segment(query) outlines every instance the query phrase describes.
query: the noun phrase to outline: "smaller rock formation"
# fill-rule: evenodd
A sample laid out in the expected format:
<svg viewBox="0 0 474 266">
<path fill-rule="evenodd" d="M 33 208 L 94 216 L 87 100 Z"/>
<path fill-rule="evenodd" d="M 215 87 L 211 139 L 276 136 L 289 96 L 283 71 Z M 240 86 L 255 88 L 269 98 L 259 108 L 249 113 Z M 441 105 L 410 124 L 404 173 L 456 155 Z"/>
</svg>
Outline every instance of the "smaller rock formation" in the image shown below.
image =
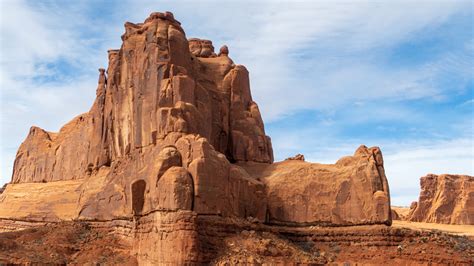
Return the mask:
<svg viewBox="0 0 474 266">
<path fill-rule="evenodd" d="M 197 57 L 210 58 L 215 57 L 217 56 L 214 51 L 214 47 L 211 40 L 207 40 L 195 38 L 190 38 L 188 41 L 189 45 L 189 49 L 192 54 Z"/>
<path fill-rule="evenodd" d="M 416 222 L 425 222 L 451 224 L 474 224 L 474 177 L 466 175 L 453 175 L 447 174 L 439 175 L 430 174 L 420 179 L 421 190 L 418 202 L 411 205 L 408 220 Z"/>
<path fill-rule="evenodd" d="M 392 209 L 391 210 L 391 216 L 392 220 L 402 220 L 400 216 L 396 210 Z"/>
<path fill-rule="evenodd" d="M 218 56 L 220 57 L 221 56 L 228 56 L 229 54 L 229 50 L 227 46 L 228 45 L 223 45 L 220 49 Z"/>
<path fill-rule="evenodd" d="M 405 218 L 408 219 L 409 219 L 412 215 L 415 210 L 416 210 L 418 203 L 417 201 L 413 201 L 410 205 L 407 217 Z"/>
<path fill-rule="evenodd" d="M 392 220 L 400 220 L 404 221 L 408 219 L 407 218 L 410 212 L 410 208 L 409 207 L 399 206 L 391 206 L 392 216 Z"/>
<path fill-rule="evenodd" d="M 255 179 L 260 180 L 266 185 L 266 192 L 268 201 L 267 214 L 267 222 L 280 225 L 334 225 L 391 224 L 390 211 L 390 203 L 388 183 L 384 172 L 382 153 L 378 147 L 369 148 L 363 145 L 356 150 L 353 156 L 343 157 L 334 164 L 326 164 L 310 163 L 299 160 L 291 160 L 270 164 L 263 164 L 249 163 L 241 164 Z"/>
<path fill-rule="evenodd" d="M 290 160 L 294 160 L 305 161 L 305 158 L 303 154 L 298 154 L 292 157 L 286 158 L 285 161 Z"/>
</svg>

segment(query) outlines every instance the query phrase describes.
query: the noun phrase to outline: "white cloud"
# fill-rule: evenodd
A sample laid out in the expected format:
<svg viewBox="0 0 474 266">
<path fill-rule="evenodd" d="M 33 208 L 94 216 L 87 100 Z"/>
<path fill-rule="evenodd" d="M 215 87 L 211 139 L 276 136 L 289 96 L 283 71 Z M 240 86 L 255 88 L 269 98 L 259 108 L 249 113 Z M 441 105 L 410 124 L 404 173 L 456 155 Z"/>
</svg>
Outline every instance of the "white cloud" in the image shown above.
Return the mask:
<svg viewBox="0 0 474 266">
<path fill-rule="evenodd" d="M 463 174 L 474 175 L 474 147 L 473 138 L 468 139 L 457 139 L 422 145 L 418 145 L 406 146 L 386 152 L 384 158 L 386 173 L 391 187 L 393 188 L 391 192 L 395 196 L 392 201 L 394 205 L 400 205 L 409 206 L 410 202 L 418 200 L 418 194 L 413 194 L 409 196 L 405 196 L 405 191 L 411 192 L 419 190 L 419 178 L 429 173 L 438 174 Z"/>
<path fill-rule="evenodd" d="M 87 112 L 92 104 L 95 94 L 94 89 L 97 85 L 95 78 L 87 77 L 80 77 L 73 82 L 64 84 L 36 84 L 27 80 L 23 81 L 6 82 L 2 83 L 17 89 L 6 95 L 1 97 L 8 97 L 8 101 L 2 104 L 2 111 L 0 115 L 1 135 L 2 133 L 0 145 L 1 149 L 0 167 L 1 171 L 0 180 L 0 185 L 10 180 L 12 171 L 13 163 L 17 149 L 28 133 L 30 127 L 34 125 L 42 127 L 49 131 L 58 131 L 60 127 L 76 116 L 82 113 Z"/>
<path fill-rule="evenodd" d="M 10 181 L 13 162 L 18 147 L 25 137 L 31 125 L 36 125 L 54 131 L 78 114 L 87 111 L 92 102 L 95 91 L 97 76 L 85 75 L 81 73 L 64 77 L 60 75 L 62 70 L 57 68 L 62 66 L 51 67 L 49 64 L 62 60 L 71 65 L 86 65 L 92 69 L 97 68 L 98 61 L 93 50 L 89 50 L 89 46 L 83 45 L 88 39 L 81 39 L 77 27 L 84 19 L 79 13 L 74 16 L 70 16 L 71 9 L 52 5 L 47 12 L 40 12 L 41 6 L 34 8 L 24 1 L 1 1 L 0 30 L 1 34 L 0 61 L 0 107 L 1 111 L 0 118 L 0 140 L 1 154 L 0 167 L 1 171 L 0 184 Z M 55 82 L 46 82 L 50 79 L 55 79 Z M 105 60 L 105 48 L 102 52 Z M 75 6 L 68 6 L 73 10 Z"/>
<path fill-rule="evenodd" d="M 23 1 L 2 1 L 1 5 L 2 9 L 0 19 L 1 41 L 1 49 L 2 55 L 1 60 L 2 74 L 14 76 L 29 77 L 36 74 L 36 64 L 40 62 L 47 62 L 72 53 L 76 46 L 72 37 L 71 31 L 59 26 L 61 24 L 51 16 L 40 13 L 31 8 Z"/>
</svg>

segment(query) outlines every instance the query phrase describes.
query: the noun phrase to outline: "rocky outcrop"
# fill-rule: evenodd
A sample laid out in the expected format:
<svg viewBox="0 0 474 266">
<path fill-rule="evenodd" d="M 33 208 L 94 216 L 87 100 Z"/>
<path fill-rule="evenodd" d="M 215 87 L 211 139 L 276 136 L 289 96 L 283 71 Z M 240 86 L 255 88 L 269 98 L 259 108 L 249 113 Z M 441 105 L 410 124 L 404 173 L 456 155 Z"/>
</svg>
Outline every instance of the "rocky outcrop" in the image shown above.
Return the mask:
<svg viewBox="0 0 474 266">
<path fill-rule="evenodd" d="M 306 163 L 302 155 L 280 163 L 273 163 L 273 152 L 270 138 L 266 135 L 259 109 L 251 95 L 248 70 L 243 66 L 237 65 L 229 58 L 229 48 L 223 45 L 216 56 L 211 40 L 187 39 L 181 25 L 171 13 L 153 13 L 142 23 L 125 23 L 125 32 L 122 36 L 123 43 L 120 49 L 108 51 L 109 64 L 107 69 L 100 69 L 95 101 L 88 112 L 78 116 L 54 133 L 33 126 L 25 141 L 21 144 L 15 160 L 12 181 L 0 196 L 0 219 L 18 220 L 41 223 L 64 221 L 101 222 L 127 221 L 132 235 L 139 261 L 176 264 L 203 261 L 202 241 L 198 237 L 209 232 L 197 222 L 201 216 L 219 219 L 240 219 L 274 226 L 337 225 L 390 224 L 390 197 L 380 149 L 361 146 L 353 156 L 344 157 L 332 165 Z"/>
<path fill-rule="evenodd" d="M 284 160 L 296 160 L 305 161 L 305 158 L 303 154 L 297 154 L 297 155 L 290 157 L 289 157 Z"/>
<path fill-rule="evenodd" d="M 391 216 L 392 220 L 402 220 L 400 216 L 396 210 L 392 209 L 391 210 Z"/>
<path fill-rule="evenodd" d="M 192 54 L 197 57 L 209 58 L 210 57 L 215 57 L 217 56 L 214 51 L 214 47 L 212 43 L 212 41 L 195 38 L 188 39 L 189 43 L 189 49 Z"/>
<path fill-rule="evenodd" d="M 125 23 L 125 33 L 122 37 L 123 44 L 120 50 L 109 50 L 109 65 L 107 71 L 100 69 L 96 101 L 89 112 L 77 117 L 62 128 L 59 133 L 51 133 L 34 126 L 17 153 L 12 183 L 43 182 L 96 178 L 99 171 L 106 176 L 107 184 L 92 198 L 81 198 L 78 217 L 107 219 L 164 209 L 179 202 L 187 202 L 185 210 L 191 208 L 200 213 L 259 217 L 264 218 L 265 201 L 262 197 L 263 184 L 255 180 L 251 180 L 231 162 L 246 161 L 270 163 L 274 160 L 270 139 L 265 135 L 264 126 L 259 110 L 250 93 L 248 72 L 245 67 L 234 64 L 227 56 L 207 58 L 207 49 L 214 49 L 208 41 L 188 41 L 181 26 L 170 13 L 153 13 L 143 24 Z M 188 198 L 166 203 L 153 196 L 164 191 Z M 192 186 L 183 194 L 175 190 L 162 189 L 163 185 L 176 184 L 179 188 L 182 182 Z M 197 44 L 201 45 L 199 54 L 189 52 Z M 166 156 L 182 157 L 178 161 Z M 171 148 L 174 155 L 163 151 Z"/>
<path fill-rule="evenodd" d="M 109 50 L 109 66 L 106 72 L 100 70 L 96 101 L 89 112 L 79 116 L 63 127 L 59 133 L 50 133 L 34 126 L 18 152 L 15 162 L 13 183 L 32 182 L 42 182 L 84 178 L 103 166 L 107 167 L 119 161 L 123 161 L 129 155 L 160 143 L 171 133 L 190 134 L 198 135 L 207 140 L 215 150 L 225 155 L 229 161 L 253 161 L 269 163 L 273 160 L 270 139 L 265 135 L 263 123 L 257 105 L 252 99 L 250 91 L 248 73 L 245 67 L 236 65 L 227 57 L 206 58 L 201 51 L 197 58 L 188 49 L 195 41 L 188 41 L 179 23 L 169 14 L 154 13 L 143 23 L 135 24 L 126 22 L 121 50 Z M 203 40 L 204 51 L 209 48 Z"/>
<path fill-rule="evenodd" d="M 405 221 L 409 215 L 410 211 L 410 209 L 409 207 L 395 206 L 391 206 L 392 214 L 392 220 L 401 220 Z"/>
<path fill-rule="evenodd" d="M 18 189 L 12 188 L 0 200 L 4 204 L 18 207 L 17 215 L 23 218 L 48 219 L 99 219 L 103 220 L 147 214 L 156 211 L 191 210 L 199 214 L 248 217 L 268 222 L 342 224 L 390 223 L 388 186 L 384 174 L 382 156 L 378 148 L 361 147 L 353 157 L 343 158 L 333 166 L 304 164 L 305 172 L 296 172 L 302 181 L 286 185 L 287 180 L 248 174 L 242 166 L 254 164 L 276 168 L 277 176 L 285 176 L 284 163 L 272 165 L 273 153 L 270 138 L 265 135 L 264 126 L 257 104 L 252 100 L 249 83 L 249 73 L 244 66 L 234 64 L 228 56 L 230 50 L 224 45 L 216 55 L 211 41 L 194 38 L 188 40 L 180 24 L 171 13 L 152 13 L 143 23 L 125 23 L 125 32 L 122 36 L 123 44 L 119 50 L 108 50 L 109 64 L 107 70 L 100 68 L 95 101 L 90 111 L 75 118 L 55 134 L 34 126 L 16 154 L 12 184 L 35 183 L 47 184 L 52 181 L 78 181 L 62 186 L 75 192 L 67 198 L 57 193 L 63 189 L 48 190 L 48 185 L 38 185 L 37 191 L 44 191 L 44 196 L 38 195 L 36 201 L 50 207 L 36 213 L 28 208 L 20 208 L 21 200 L 12 196 Z M 68 203 L 67 212 L 61 213 L 57 202 Z M 4 217 L 10 217 L 16 209 L 3 210 Z M 303 164 L 304 156 L 297 155 L 292 161 Z M 371 191 L 361 188 L 370 185 Z M 328 168 L 327 173 L 318 168 Z"/>
<path fill-rule="evenodd" d="M 353 156 L 344 157 L 334 164 L 330 165 L 310 163 L 299 160 L 288 160 L 270 165 L 251 163 L 241 165 L 255 178 L 265 183 L 268 202 L 267 221 L 272 224 L 291 225 L 345 225 L 391 223 L 390 212 L 390 199 L 387 180 L 385 176 L 381 151 L 378 147 L 368 148 L 362 145 Z"/>
<path fill-rule="evenodd" d="M 452 175 L 448 174 L 438 175 L 430 174 L 420 179 L 421 190 L 418 202 L 414 202 L 410 207 L 410 212 L 408 216 L 408 221 L 423 222 L 453 224 L 474 224 L 474 177 L 466 175 Z"/>
</svg>

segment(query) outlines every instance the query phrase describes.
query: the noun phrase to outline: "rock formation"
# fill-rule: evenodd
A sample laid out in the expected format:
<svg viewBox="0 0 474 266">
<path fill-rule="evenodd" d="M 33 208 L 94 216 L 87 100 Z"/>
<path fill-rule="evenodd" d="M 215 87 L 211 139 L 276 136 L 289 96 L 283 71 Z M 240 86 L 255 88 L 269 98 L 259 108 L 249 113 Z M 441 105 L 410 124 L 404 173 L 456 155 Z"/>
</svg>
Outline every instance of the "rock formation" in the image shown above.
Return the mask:
<svg viewBox="0 0 474 266">
<path fill-rule="evenodd" d="M 474 177 L 465 175 L 452 175 L 448 174 L 438 175 L 430 174 L 420 179 L 421 190 L 418 202 L 414 202 L 410 207 L 410 212 L 408 216 L 408 221 L 423 222 L 453 224 L 474 224 Z"/>
<path fill-rule="evenodd" d="M 353 156 L 344 157 L 332 165 L 312 164 L 298 158 L 274 164 L 271 140 L 266 134 L 258 106 L 252 99 L 249 82 L 249 73 L 244 66 L 234 64 L 229 57 L 229 48 L 223 45 L 217 56 L 211 41 L 199 39 L 187 39 L 181 25 L 170 12 L 152 14 L 142 23 L 125 23 L 125 32 L 122 36 L 123 43 L 120 50 L 108 50 L 109 64 L 107 70 L 100 68 L 95 101 L 88 112 L 78 116 L 54 133 L 32 126 L 25 141 L 21 144 L 15 160 L 12 181 L 0 197 L 0 219 L 45 222 L 71 220 L 111 222 L 115 227 L 122 220 L 128 230 L 134 230 L 132 242 L 139 261 L 145 263 L 178 263 L 207 261 L 198 253 L 203 244 L 200 234 L 208 229 L 199 226 L 200 216 L 233 217 L 271 225 L 341 225 L 390 224 L 390 197 L 380 149 L 361 146 Z M 134 221 L 133 229 L 128 227 L 130 221 Z"/>
<path fill-rule="evenodd" d="M 392 209 L 391 210 L 391 216 L 392 220 L 402 220 L 400 216 L 396 210 Z"/>
<path fill-rule="evenodd" d="M 303 154 L 297 154 L 297 155 L 290 157 L 289 157 L 284 160 L 296 160 L 305 161 L 305 158 Z"/>
<path fill-rule="evenodd" d="M 392 220 L 403 220 L 403 221 L 407 220 L 408 214 L 409 216 L 410 209 L 409 207 L 395 206 L 391 206 L 392 214 Z"/>
<path fill-rule="evenodd" d="M 282 162 L 271 164 L 261 164 L 248 162 L 240 165 L 246 169 L 256 180 L 262 180 L 265 185 L 268 203 L 267 222 L 276 224 L 293 225 L 310 224 L 325 225 L 342 225 L 391 223 L 388 186 L 384 171 L 382 155 L 380 149 L 375 147 L 369 148 L 361 145 L 354 155 L 342 158 L 333 165 L 310 163 L 299 160 L 286 160 Z"/>
<path fill-rule="evenodd" d="M 152 196 L 162 191 L 161 182 L 184 182 L 182 175 L 193 176 L 193 188 L 188 194 L 194 210 L 201 213 L 243 216 L 245 214 L 263 218 L 265 202 L 257 192 L 264 187 L 257 181 L 248 182 L 239 169 L 229 162 L 246 161 L 272 163 L 273 156 L 270 138 L 265 135 L 263 123 L 257 105 L 252 99 L 249 86 L 248 72 L 245 67 L 235 64 L 226 56 L 208 58 L 208 50 L 213 54 L 213 48 L 209 41 L 188 41 L 179 23 L 170 14 L 153 13 L 145 22 L 140 24 L 126 23 L 121 50 L 109 50 L 109 66 L 106 72 L 100 69 L 96 100 L 89 112 L 77 117 L 62 128 L 59 133 L 50 133 L 34 126 L 19 150 L 16 158 L 12 183 L 61 181 L 94 178 L 101 169 L 105 169 L 107 182 L 100 192 L 88 199 L 82 198 L 78 217 L 110 219 L 114 217 L 149 212 L 156 209 L 167 209 L 159 199 Z M 196 42 L 202 46 L 201 53 L 193 53 Z M 226 199 L 226 193 L 232 193 L 235 197 Z M 132 204 L 135 200 L 144 202 L 137 205 Z M 180 167 L 179 171 L 175 169 L 166 172 L 172 167 Z M 141 207 L 132 211 L 131 205 Z M 170 180 L 162 181 L 162 176 Z M 241 196 L 248 196 L 245 201 Z"/>
</svg>

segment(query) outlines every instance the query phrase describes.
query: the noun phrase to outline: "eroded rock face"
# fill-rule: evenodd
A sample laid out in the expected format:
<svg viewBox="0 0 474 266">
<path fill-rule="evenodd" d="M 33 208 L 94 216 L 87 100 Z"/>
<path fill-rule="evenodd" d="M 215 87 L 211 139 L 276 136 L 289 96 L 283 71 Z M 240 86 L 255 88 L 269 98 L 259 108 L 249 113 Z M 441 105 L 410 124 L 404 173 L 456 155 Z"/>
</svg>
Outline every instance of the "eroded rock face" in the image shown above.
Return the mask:
<svg viewBox="0 0 474 266">
<path fill-rule="evenodd" d="M 99 76 L 96 101 L 89 112 L 77 117 L 62 128 L 59 133 L 50 133 L 34 126 L 20 148 L 16 157 L 12 183 L 62 181 L 95 178 L 100 169 L 106 176 L 106 182 L 96 196 L 80 198 L 78 217 L 86 219 L 92 218 L 109 219 L 166 208 L 189 209 L 191 205 L 198 213 L 259 217 L 264 219 L 265 200 L 261 191 L 264 185 L 255 180 L 249 181 L 244 171 L 240 172 L 229 162 L 246 161 L 270 163 L 274 160 L 270 138 L 265 135 L 264 126 L 259 110 L 250 93 L 248 72 L 245 67 L 236 65 L 226 56 L 216 57 L 210 41 L 195 39 L 188 41 L 180 24 L 170 13 L 154 13 L 142 23 L 125 23 L 125 32 L 122 37 L 123 43 L 119 50 L 109 50 L 109 65 L 107 70 L 99 69 Z M 166 198 L 156 198 L 156 194 L 165 191 L 174 195 Z M 188 189 L 181 191 L 179 187 L 184 184 Z"/>
<path fill-rule="evenodd" d="M 14 169 L 13 183 L 30 182 L 42 182 L 83 178 L 100 168 L 119 161 L 136 151 L 161 142 L 170 133 L 197 134 L 208 140 L 215 150 L 226 155 L 229 161 L 254 161 L 270 163 L 273 159 L 271 143 L 265 133 L 262 120 L 256 104 L 252 99 L 249 86 L 248 71 L 242 66 L 235 65 L 228 57 L 204 58 L 203 51 L 214 51 L 210 41 L 188 41 L 179 23 L 169 14 L 153 13 L 143 24 L 126 23 L 121 50 L 109 50 L 109 66 L 105 74 L 104 69 L 100 70 L 96 101 L 89 112 L 79 116 L 62 128 L 59 133 L 50 133 L 36 127 L 32 127 L 28 136 L 18 151 Z M 197 42 L 201 47 L 197 58 L 189 49 Z"/>
<path fill-rule="evenodd" d="M 36 221 L 84 220 L 112 221 L 118 219 L 140 220 L 151 215 L 168 218 L 164 213 L 190 212 L 194 215 L 242 218 L 262 223 L 300 225 L 314 224 L 339 225 L 390 223 L 390 204 L 388 186 L 384 172 L 382 155 L 379 149 L 361 146 L 353 156 L 344 157 L 333 165 L 304 163 L 304 156 L 299 155 L 290 160 L 274 164 L 271 140 L 266 134 L 258 106 L 252 99 L 247 68 L 234 63 L 229 57 L 229 48 L 223 45 L 216 56 L 211 40 L 187 39 L 180 24 L 171 13 L 152 13 L 143 23 L 125 23 L 125 32 L 122 36 L 123 43 L 120 49 L 108 51 L 109 64 L 107 70 L 100 68 L 95 102 L 89 111 L 75 118 L 55 134 L 34 126 L 17 152 L 12 182 L 0 196 L 0 218 L 13 218 Z M 144 235 L 145 241 L 156 241 Z"/>
<path fill-rule="evenodd" d="M 189 49 L 192 54 L 197 57 L 205 57 L 203 58 L 215 57 L 217 56 L 214 51 L 214 47 L 212 43 L 212 41 L 195 38 L 191 38 L 190 40 L 189 38 Z"/>
<path fill-rule="evenodd" d="M 375 147 L 369 148 L 362 146 L 353 155 L 342 158 L 335 164 L 330 165 L 310 163 L 299 160 L 288 160 L 270 165 L 247 163 L 242 165 L 253 176 L 265 183 L 268 200 L 268 208 L 267 219 L 269 223 L 288 225 L 341 225 L 391 223 L 390 212 L 390 200 L 387 180 L 384 172 L 382 156 L 379 148 Z"/>
<path fill-rule="evenodd" d="M 410 207 L 410 212 L 408 216 L 408 221 L 454 224 L 474 224 L 474 177 L 466 175 L 451 175 L 447 174 L 439 175 L 430 174 L 420 179 L 421 190 L 418 202 L 414 202 Z"/>
<path fill-rule="evenodd" d="M 140 264 L 195 264 L 211 262 L 223 245 L 220 237 L 212 234 L 235 234 L 227 229 L 235 220 L 277 232 L 287 227 L 279 225 L 337 225 L 390 224 L 390 197 L 380 149 L 361 146 L 353 156 L 344 157 L 332 165 L 305 163 L 303 154 L 274 165 L 271 140 L 266 134 L 258 106 L 251 97 L 248 69 L 231 61 L 228 47 L 223 45 L 216 56 L 211 40 L 187 39 L 180 24 L 171 13 L 152 13 L 143 23 L 126 23 L 121 49 L 108 51 L 109 64 L 107 70 L 100 68 L 95 102 L 89 111 L 75 118 L 55 134 L 33 126 L 16 156 L 12 181 L 0 196 L 0 222 L 5 221 L 8 228 L 20 226 L 22 222 L 41 224 L 68 220 L 83 223 L 90 222 L 129 239 L 133 244 L 132 253 Z M 276 264 L 294 259 L 282 253 Z M 202 223 L 203 217 L 209 218 L 210 224 Z"/>
</svg>

